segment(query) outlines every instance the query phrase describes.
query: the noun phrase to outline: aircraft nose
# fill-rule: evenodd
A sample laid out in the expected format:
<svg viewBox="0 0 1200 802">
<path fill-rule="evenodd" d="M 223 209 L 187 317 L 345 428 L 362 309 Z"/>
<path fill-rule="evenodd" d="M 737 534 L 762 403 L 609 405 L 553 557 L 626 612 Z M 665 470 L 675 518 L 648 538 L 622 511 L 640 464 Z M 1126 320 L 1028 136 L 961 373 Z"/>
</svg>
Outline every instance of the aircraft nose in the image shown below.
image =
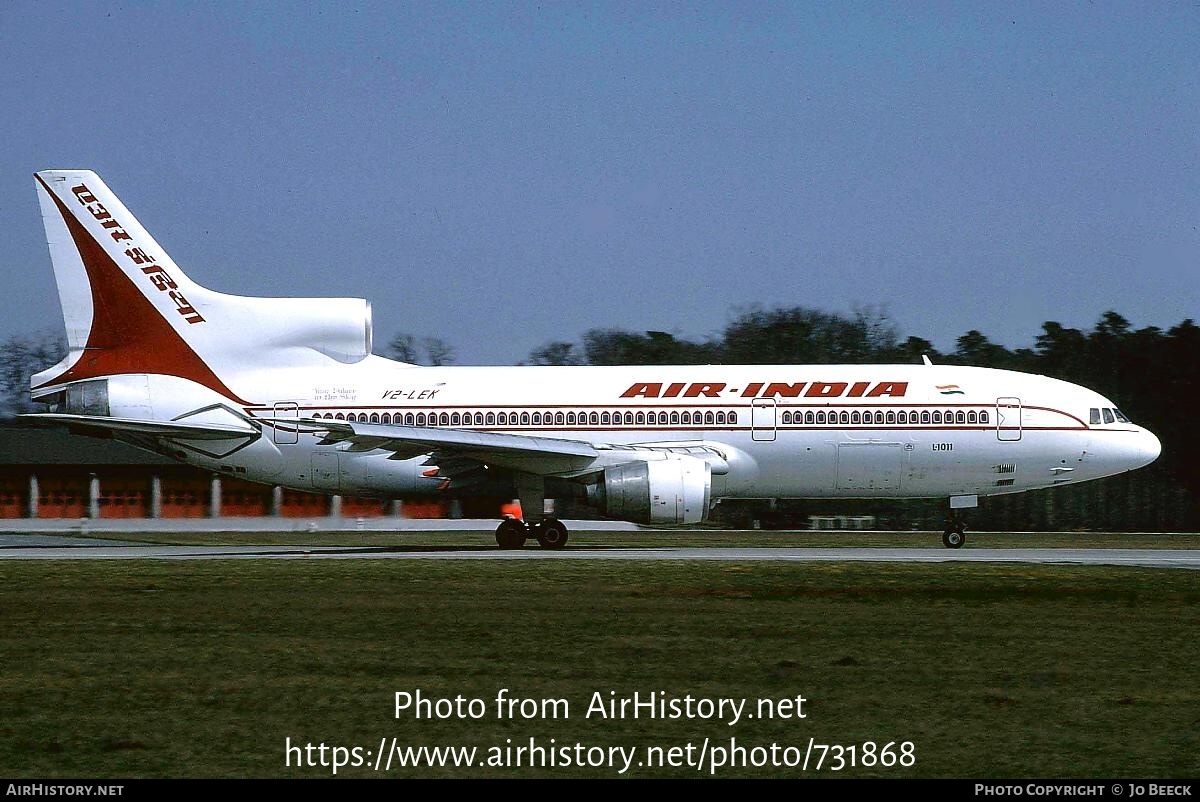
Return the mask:
<svg viewBox="0 0 1200 802">
<path fill-rule="evenodd" d="M 1140 430 L 1138 442 L 1139 454 L 1140 461 L 1138 467 L 1150 464 L 1156 460 L 1161 454 L 1161 444 L 1158 438 L 1151 431 L 1144 429 Z"/>
</svg>

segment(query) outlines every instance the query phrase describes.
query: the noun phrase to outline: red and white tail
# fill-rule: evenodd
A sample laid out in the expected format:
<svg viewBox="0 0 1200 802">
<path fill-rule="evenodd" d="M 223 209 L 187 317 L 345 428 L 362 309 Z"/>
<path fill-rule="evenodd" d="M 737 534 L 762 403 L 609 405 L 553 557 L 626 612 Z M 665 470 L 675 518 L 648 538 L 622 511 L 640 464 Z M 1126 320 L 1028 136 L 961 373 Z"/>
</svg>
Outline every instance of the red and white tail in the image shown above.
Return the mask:
<svg viewBox="0 0 1200 802">
<path fill-rule="evenodd" d="M 53 170 L 36 173 L 35 179 L 67 332 L 68 356 L 57 365 L 32 377 L 33 397 L 51 394 L 70 383 L 117 375 L 156 374 L 191 380 L 236 401 L 237 396 L 229 385 L 237 373 L 271 367 L 317 367 L 332 360 L 343 363 L 363 360 L 371 351 L 370 305 L 362 299 L 268 299 L 228 295 L 209 290 L 190 280 L 93 171 Z"/>
</svg>

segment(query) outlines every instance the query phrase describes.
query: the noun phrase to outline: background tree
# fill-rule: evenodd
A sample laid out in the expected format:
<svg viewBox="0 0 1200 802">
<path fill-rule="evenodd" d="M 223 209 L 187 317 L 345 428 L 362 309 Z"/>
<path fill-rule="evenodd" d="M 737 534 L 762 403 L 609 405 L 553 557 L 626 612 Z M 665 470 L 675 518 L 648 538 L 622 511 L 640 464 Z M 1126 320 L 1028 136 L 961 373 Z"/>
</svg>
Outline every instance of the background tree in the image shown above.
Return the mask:
<svg viewBox="0 0 1200 802">
<path fill-rule="evenodd" d="M 425 337 L 422 341 L 426 357 L 426 364 L 433 366 L 440 366 L 453 364 L 455 360 L 455 347 L 438 337 Z"/>
<path fill-rule="evenodd" d="M 527 364 L 534 365 L 554 366 L 569 365 L 578 365 L 583 363 L 583 358 L 574 343 L 559 341 L 554 341 L 532 351 Z"/>
<path fill-rule="evenodd" d="M 679 339 L 669 333 L 658 331 L 649 331 L 639 334 L 613 329 L 592 329 L 583 335 L 583 350 L 588 365 L 650 365 L 673 364 L 704 364 L 713 362 L 718 351 L 713 343 L 697 343 Z"/>
<path fill-rule="evenodd" d="M 455 357 L 455 348 L 439 337 L 423 337 L 419 343 L 416 337 L 408 333 L 398 333 L 389 342 L 385 354 L 401 362 L 431 366 L 437 366 L 453 364 Z"/>
<path fill-rule="evenodd" d="M 7 416 L 44 409 L 30 401 L 30 379 L 33 374 L 54 365 L 66 355 L 67 349 L 64 337 L 60 334 L 48 332 L 32 335 L 13 335 L 0 344 L 0 412 Z"/>
</svg>

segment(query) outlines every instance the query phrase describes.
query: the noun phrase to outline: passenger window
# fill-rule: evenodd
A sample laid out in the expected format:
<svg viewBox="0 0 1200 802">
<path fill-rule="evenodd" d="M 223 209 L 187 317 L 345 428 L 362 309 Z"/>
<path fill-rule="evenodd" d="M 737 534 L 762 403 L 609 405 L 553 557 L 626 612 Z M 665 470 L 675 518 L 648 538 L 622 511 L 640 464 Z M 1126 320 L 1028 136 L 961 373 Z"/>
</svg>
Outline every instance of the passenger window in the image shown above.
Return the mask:
<svg viewBox="0 0 1200 802">
<path fill-rule="evenodd" d="M 942 424 L 942 414 L 940 410 L 936 410 L 932 412 L 932 422 L 935 424 Z"/>
<path fill-rule="evenodd" d="M 988 411 L 981 411 L 979 418 L 981 424 L 988 424 L 990 417 Z"/>
<path fill-rule="evenodd" d="M 576 425 L 576 413 L 572 411 L 572 412 L 567 413 L 566 423 L 573 426 Z"/>
<path fill-rule="evenodd" d="M 898 423 L 903 424 L 908 423 L 907 416 L 907 412 L 902 410 L 898 412 Z"/>
<path fill-rule="evenodd" d="M 495 413 L 489 411 L 486 415 L 486 426 L 494 426 L 496 421 L 495 417 Z"/>
<path fill-rule="evenodd" d="M 676 425 L 680 423 L 680 416 L 678 411 L 673 411 L 670 415 L 670 424 Z"/>
<path fill-rule="evenodd" d="M 610 413 L 606 411 L 602 413 L 601 418 L 601 423 L 604 425 L 610 425 L 612 421 Z"/>
<path fill-rule="evenodd" d="M 738 417 L 736 411 L 730 411 L 727 415 L 727 424 L 732 426 L 737 424 Z M 797 413 L 797 419 L 799 414 Z"/>
<path fill-rule="evenodd" d="M 565 425 L 565 415 L 561 412 L 557 412 L 554 417 L 554 421 L 556 426 L 561 426 Z"/>
<path fill-rule="evenodd" d="M 520 416 L 520 422 L 522 426 L 528 426 L 530 423 L 530 416 L 528 412 L 522 412 Z"/>
<path fill-rule="evenodd" d="M 532 425 L 542 425 L 542 417 L 540 412 L 534 412 L 532 415 Z"/>
<path fill-rule="evenodd" d="M 967 415 L 967 423 L 972 424 L 977 423 L 977 412 L 974 410 L 970 410 Z"/>
<path fill-rule="evenodd" d="M 896 421 L 896 415 L 894 411 L 888 411 L 886 414 L 886 424 L 894 424 Z"/>
<path fill-rule="evenodd" d="M 687 425 L 691 425 L 691 415 L 689 411 L 683 411 L 682 414 L 682 424 Z"/>
<path fill-rule="evenodd" d="M 792 422 L 792 413 L 789 411 L 784 411 L 782 415 L 782 424 L 786 425 L 790 425 Z"/>
<path fill-rule="evenodd" d="M 816 416 L 818 424 L 826 424 L 826 413 L 823 411 L 819 411 Z"/>
<path fill-rule="evenodd" d="M 928 410 L 922 410 L 920 418 L 920 422 L 923 424 L 930 424 L 930 414 Z"/>
<path fill-rule="evenodd" d="M 645 417 L 644 413 L 639 411 L 640 412 L 636 413 L 635 422 L 638 425 L 644 425 L 645 421 Z"/>
<path fill-rule="evenodd" d="M 590 425 L 595 426 L 599 424 L 599 417 L 598 413 L 592 412 L 589 415 L 589 421 Z"/>
<path fill-rule="evenodd" d="M 624 421 L 625 425 L 633 425 L 634 421 L 634 416 L 632 412 L 624 412 Z"/>
<path fill-rule="evenodd" d="M 1099 408 L 1091 408 L 1089 411 L 1089 423 L 1092 425 L 1099 425 L 1101 422 L 1101 420 Z"/>
<path fill-rule="evenodd" d="M 415 426 L 415 419 L 414 414 L 410 412 L 405 414 L 405 425 L 410 426 Z"/>
<path fill-rule="evenodd" d="M 724 411 L 718 411 L 716 414 L 716 425 L 725 425 L 725 415 Z"/>
<path fill-rule="evenodd" d="M 426 426 L 427 424 L 426 413 L 418 413 L 416 419 L 416 426 Z"/>
<path fill-rule="evenodd" d="M 839 417 L 840 423 L 844 425 L 849 423 L 849 414 L 846 410 L 839 413 Z"/>
<path fill-rule="evenodd" d="M 714 413 L 710 412 L 706 412 L 704 417 L 705 425 L 715 425 L 715 418 Z"/>
<path fill-rule="evenodd" d="M 1105 424 L 1111 424 L 1115 422 L 1115 418 L 1109 408 L 1103 408 L 1102 410 L 1103 420 Z"/>
<path fill-rule="evenodd" d="M 884 424 L 884 413 L 881 411 L 876 411 L 874 416 L 876 424 Z"/>
<path fill-rule="evenodd" d="M 812 425 L 815 421 L 814 413 L 811 411 L 805 412 L 805 424 Z"/>
<path fill-rule="evenodd" d="M 857 410 L 851 413 L 851 424 L 861 424 L 861 412 Z"/>
<path fill-rule="evenodd" d="M 444 412 L 439 414 L 439 424 L 442 426 L 449 426 L 449 415 Z"/>
<path fill-rule="evenodd" d="M 344 414 L 339 412 L 335 415 L 335 419 L 340 420 L 345 420 Z"/>
<path fill-rule="evenodd" d="M 966 421 L 964 412 L 960 410 L 956 414 L 956 423 L 960 424 L 964 424 Z"/>
<path fill-rule="evenodd" d="M 498 425 L 504 426 L 508 424 L 508 416 L 506 412 L 499 412 L 497 418 Z M 515 420 L 515 412 L 514 414 L 514 422 Z"/>
<path fill-rule="evenodd" d="M 384 424 L 391 424 L 392 420 L 390 413 L 384 413 L 381 418 L 381 422 Z"/>
<path fill-rule="evenodd" d="M 456 412 L 451 415 L 451 425 L 455 426 L 460 425 L 461 421 L 460 417 L 460 413 Z"/>
<path fill-rule="evenodd" d="M 380 423 L 380 418 L 379 413 L 371 413 L 370 420 L 371 423 Z"/>
</svg>

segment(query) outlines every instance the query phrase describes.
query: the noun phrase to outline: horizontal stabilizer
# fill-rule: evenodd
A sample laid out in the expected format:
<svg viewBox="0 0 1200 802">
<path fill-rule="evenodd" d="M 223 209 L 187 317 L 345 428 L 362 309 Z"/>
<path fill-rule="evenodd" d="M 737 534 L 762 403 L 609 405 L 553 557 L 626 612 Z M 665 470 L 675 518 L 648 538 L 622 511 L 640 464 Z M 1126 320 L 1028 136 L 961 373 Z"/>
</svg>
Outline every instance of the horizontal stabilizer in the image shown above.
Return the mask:
<svg viewBox="0 0 1200 802">
<path fill-rule="evenodd" d="M 55 413 L 37 413 L 16 416 L 19 422 L 35 426 L 63 426 L 75 429 L 92 429 L 109 433 L 121 432 L 184 440 L 227 440 L 237 438 L 258 436 L 259 432 L 253 426 L 229 426 L 209 424 L 198 424 L 170 421 L 137 420 L 97 416 Z"/>
</svg>

